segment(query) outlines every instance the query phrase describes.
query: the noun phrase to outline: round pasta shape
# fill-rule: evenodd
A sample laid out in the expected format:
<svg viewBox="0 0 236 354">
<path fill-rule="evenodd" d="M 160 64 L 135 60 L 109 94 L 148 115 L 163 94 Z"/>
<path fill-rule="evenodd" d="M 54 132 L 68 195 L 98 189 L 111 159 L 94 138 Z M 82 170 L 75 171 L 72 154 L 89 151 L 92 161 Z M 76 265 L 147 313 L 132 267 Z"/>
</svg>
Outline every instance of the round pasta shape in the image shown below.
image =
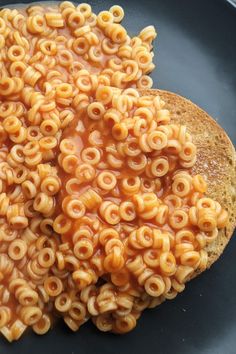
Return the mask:
<svg viewBox="0 0 236 354">
<path fill-rule="evenodd" d="M 191 189 L 191 185 L 189 181 L 185 178 L 183 177 L 179 177 L 175 179 L 172 185 L 172 190 L 174 194 L 180 197 L 184 197 L 188 195 L 190 193 Z"/>
<path fill-rule="evenodd" d="M 11 314 L 12 316 L 10 308 L 5 306 L 0 306 L 0 328 L 2 328 L 7 325 L 10 322 L 11 318 Z"/>
<path fill-rule="evenodd" d="M 34 324 L 32 328 L 33 328 L 34 332 L 39 335 L 42 335 L 48 332 L 51 327 L 51 320 L 48 314 L 43 314 L 39 321 Z"/>
<path fill-rule="evenodd" d="M 53 227 L 54 231 L 60 234 L 61 234 L 65 233 L 69 231 L 71 227 L 71 220 L 63 214 L 59 214 L 55 219 L 53 223 Z"/>
<path fill-rule="evenodd" d="M 125 201 L 120 204 L 119 212 L 120 210 L 120 218 L 126 221 L 131 221 L 135 219 L 136 217 L 136 212 L 133 203 L 129 201 Z"/>
<path fill-rule="evenodd" d="M 84 239 L 77 241 L 74 246 L 74 248 L 73 250 L 76 257 L 81 260 L 89 259 L 93 254 L 94 250 L 92 242 L 89 240 Z"/>
<path fill-rule="evenodd" d="M 164 274 L 169 276 L 174 274 L 176 270 L 176 262 L 175 258 L 172 253 L 168 252 L 163 252 L 160 257 L 160 266 L 161 270 Z"/>
<path fill-rule="evenodd" d="M 108 191 L 114 189 L 114 188 L 116 185 L 117 181 L 115 175 L 113 173 L 106 171 L 108 172 L 103 171 L 105 172 L 102 172 L 98 175 L 97 180 L 98 186 L 102 189 Z"/>
<path fill-rule="evenodd" d="M 112 322 L 113 322 L 110 316 L 106 314 L 101 314 L 94 318 L 94 323 L 99 330 L 103 332 L 111 331 L 113 327 Z"/>
<path fill-rule="evenodd" d="M 117 23 L 121 22 L 124 16 L 124 12 L 122 8 L 123 7 L 117 6 L 119 5 L 115 5 L 113 6 L 108 10 L 112 13 L 113 17 L 113 21 Z"/>
<path fill-rule="evenodd" d="M 39 265 L 44 268 L 49 268 L 54 264 L 55 260 L 55 256 L 54 252 L 51 248 L 45 247 L 39 251 L 38 257 L 37 257 Z"/>
<path fill-rule="evenodd" d="M 101 157 L 100 152 L 97 148 L 93 147 L 89 147 L 85 149 L 84 149 L 81 154 L 81 157 L 84 163 L 87 163 L 93 165 L 97 165 L 99 162 Z"/>
<path fill-rule="evenodd" d="M 179 265 L 177 269 L 175 274 L 175 278 L 181 283 L 185 283 L 191 276 L 193 274 L 194 270 L 192 267 L 188 266 Z"/>
<path fill-rule="evenodd" d="M 182 150 L 179 155 L 181 159 L 183 159 L 185 161 L 190 161 L 195 157 L 196 153 L 196 147 L 193 143 L 189 142 L 186 142 L 183 147 Z"/>
<path fill-rule="evenodd" d="M 203 209 L 199 209 L 198 214 L 198 220 L 197 224 L 201 230 L 205 231 L 206 232 L 212 231 L 216 228 L 217 224 L 217 221 L 216 214 L 215 210 L 210 209 L 206 208 L 201 208 Z"/>
<path fill-rule="evenodd" d="M 81 321 L 85 319 L 86 313 L 86 309 L 84 304 L 78 301 L 74 301 L 76 302 L 73 302 L 69 311 L 69 315 L 72 316 L 70 317 L 77 321 Z"/>
<path fill-rule="evenodd" d="M 84 216 L 85 212 L 85 206 L 81 200 L 77 199 L 73 199 L 69 197 L 66 200 L 66 198 L 63 200 L 62 207 L 63 210 L 67 216 L 73 219 L 76 219 Z"/>
<path fill-rule="evenodd" d="M 112 13 L 111 13 L 107 11 L 102 11 L 98 14 L 97 19 L 97 23 L 99 27 L 104 28 L 110 23 L 110 24 L 113 23 L 113 17 Z"/>
<path fill-rule="evenodd" d="M 199 252 L 194 251 L 190 251 L 182 254 L 180 258 L 181 264 L 185 266 L 189 266 L 195 268 L 198 264 L 200 260 L 200 256 Z"/>
<path fill-rule="evenodd" d="M 26 307 L 22 307 L 20 311 L 20 316 L 24 324 L 25 323 L 27 325 L 33 325 L 39 321 L 42 316 L 42 312 L 39 307 L 33 306 L 28 306 Z"/>
<path fill-rule="evenodd" d="M 157 177 L 161 177 L 167 174 L 169 169 L 169 164 L 167 159 L 161 157 L 153 161 L 150 167 L 150 170 L 153 176 Z"/>
<path fill-rule="evenodd" d="M 114 332 L 119 333 L 126 333 L 130 331 L 135 328 L 136 324 L 136 318 L 131 314 L 128 315 L 117 319 L 116 319 L 114 328 Z"/>
<path fill-rule="evenodd" d="M 55 307 L 57 311 L 64 313 L 64 312 L 68 312 L 71 307 L 72 303 L 72 300 L 68 293 L 64 292 L 57 296 L 55 300 Z"/>
<path fill-rule="evenodd" d="M 118 205 L 111 203 L 103 202 L 100 207 L 99 210 L 102 217 L 108 224 L 113 225 L 118 224 L 120 220 L 120 214 Z"/>
<path fill-rule="evenodd" d="M 94 179 L 96 173 L 94 168 L 89 164 L 80 164 L 76 169 L 75 174 L 78 179 L 82 181 L 86 181 L 88 182 Z"/>
<path fill-rule="evenodd" d="M 157 297 L 161 296 L 164 293 L 165 289 L 165 284 L 161 276 L 155 275 L 157 276 L 152 276 L 146 280 L 145 285 L 145 289 L 146 291 L 150 296 Z"/>
<path fill-rule="evenodd" d="M 59 191 L 60 187 L 60 182 L 58 178 L 54 177 L 46 177 L 41 183 L 41 190 L 42 192 L 48 194 L 46 195 L 52 196 L 56 194 Z"/>
<path fill-rule="evenodd" d="M 18 260 L 22 259 L 25 255 L 27 251 L 27 245 L 25 241 L 19 239 L 15 239 L 17 240 L 12 241 L 9 246 L 8 250 L 8 254 L 10 258 L 17 261 Z"/>
<path fill-rule="evenodd" d="M 63 290 L 63 286 L 62 281 L 58 278 L 54 276 L 50 276 L 52 277 L 48 277 L 44 282 L 44 288 L 48 295 L 54 297 L 58 296 Z"/>
<path fill-rule="evenodd" d="M 124 194 L 129 195 L 131 195 L 138 192 L 140 188 L 141 184 L 141 182 L 139 177 L 126 177 L 128 178 L 124 178 L 121 183 L 121 187 Z"/>
<path fill-rule="evenodd" d="M 180 209 L 177 209 L 173 211 L 173 212 L 169 217 L 169 221 L 171 226 L 175 229 L 181 229 L 188 225 L 188 215 L 185 211 Z"/>
</svg>

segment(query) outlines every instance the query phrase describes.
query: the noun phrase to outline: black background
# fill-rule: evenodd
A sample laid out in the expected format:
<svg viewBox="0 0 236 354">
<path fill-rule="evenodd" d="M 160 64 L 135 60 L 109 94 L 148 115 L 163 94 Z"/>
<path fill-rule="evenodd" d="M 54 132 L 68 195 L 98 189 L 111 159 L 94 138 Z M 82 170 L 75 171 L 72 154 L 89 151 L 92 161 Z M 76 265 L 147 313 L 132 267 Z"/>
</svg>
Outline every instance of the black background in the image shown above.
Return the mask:
<svg viewBox="0 0 236 354">
<path fill-rule="evenodd" d="M 235 145 L 236 141 L 236 10 L 224 0 L 121 0 L 106 1 L 98 0 L 89 2 L 95 11 L 104 10 L 117 3 L 123 7 L 126 13 L 124 24 L 132 36 L 137 33 L 144 27 L 150 24 L 156 25 L 158 34 L 154 47 L 156 68 L 152 75 L 155 87 L 172 91 L 187 97 L 204 109 L 223 126 Z M 43 338 L 29 332 L 20 341 L 10 344 L 0 337 L 0 354 L 95 354 L 153 353 L 164 354 L 174 353 L 181 354 L 236 354 L 236 240 L 232 239 L 229 245 L 220 259 L 211 269 L 187 285 L 186 290 L 174 300 L 166 302 L 158 308 L 146 311 L 138 322 L 137 328 L 132 332 L 124 336 L 100 333 L 91 323 L 84 324 L 78 333 L 71 333 L 61 322 Z M 5 5 L 8 1 L 0 1 L 0 5 Z"/>
</svg>

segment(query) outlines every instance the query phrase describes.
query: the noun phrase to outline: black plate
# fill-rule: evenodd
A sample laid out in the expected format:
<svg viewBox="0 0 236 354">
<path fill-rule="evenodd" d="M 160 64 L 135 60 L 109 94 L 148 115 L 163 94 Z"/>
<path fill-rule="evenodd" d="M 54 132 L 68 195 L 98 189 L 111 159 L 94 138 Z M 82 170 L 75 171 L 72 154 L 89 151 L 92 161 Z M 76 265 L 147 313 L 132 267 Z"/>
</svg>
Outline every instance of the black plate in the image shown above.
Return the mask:
<svg viewBox="0 0 236 354">
<path fill-rule="evenodd" d="M 96 11 L 107 9 L 116 2 L 123 6 L 126 13 L 124 24 L 131 33 L 135 34 L 146 25 L 154 24 L 159 32 L 155 47 L 155 60 L 157 67 L 152 76 L 154 80 L 154 87 L 165 89 L 178 93 L 189 98 L 218 120 L 228 133 L 235 145 L 236 143 L 236 9 L 223 0 L 123 0 L 101 1 L 89 1 Z M 153 353 L 164 354 L 174 353 L 181 354 L 232 354 L 236 352 L 236 272 L 235 255 L 236 239 L 233 239 L 218 262 L 208 271 L 187 285 L 186 290 L 173 301 L 168 301 L 155 310 L 147 310 L 138 322 L 137 328 L 129 334 L 122 336 L 101 333 L 90 323 L 83 326 L 77 334 L 72 333 L 61 323 L 42 338 L 30 332 L 18 342 L 10 344 L 0 337 L 0 354 L 90 354 L 94 353 L 99 354 Z M 1 1 L 0 5 L 5 5 L 8 1 Z"/>
</svg>

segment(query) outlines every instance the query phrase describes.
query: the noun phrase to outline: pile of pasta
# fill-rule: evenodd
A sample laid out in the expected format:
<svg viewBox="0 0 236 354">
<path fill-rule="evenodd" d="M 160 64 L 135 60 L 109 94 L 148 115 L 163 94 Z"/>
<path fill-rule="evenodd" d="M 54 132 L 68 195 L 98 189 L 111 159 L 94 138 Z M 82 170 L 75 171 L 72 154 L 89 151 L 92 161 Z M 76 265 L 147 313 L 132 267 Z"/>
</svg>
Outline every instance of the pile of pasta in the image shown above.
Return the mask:
<svg viewBox="0 0 236 354">
<path fill-rule="evenodd" d="M 219 203 L 205 196 L 207 185 L 202 175 L 191 175 L 191 167 L 196 163 L 196 148 L 185 126 L 171 124 L 170 114 L 160 97 L 141 96 L 136 88 L 150 88 L 153 82 L 147 75 L 153 68 L 152 41 L 156 35 L 154 28 L 150 26 L 141 31 L 138 36 L 131 38 L 120 24 L 124 14 L 122 8 L 114 6 L 108 11 L 102 11 L 96 16 L 87 3 L 76 6 L 69 2 L 63 2 L 56 8 L 32 6 L 26 10 L 0 10 L 0 332 L 10 341 L 17 340 L 29 326 L 38 334 L 44 334 L 50 329 L 55 317 L 61 317 L 74 332 L 90 318 L 100 330 L 126 333 L 134 328 L 143 309 L 155 307 L 167 299 L 172 299 L 185 288 L 185 283 L 195 271 L 205 269 L 207 264 L 206 246 L 217 238 L 218 230 L 226 225 L 228 216 Z"/>
</svg>

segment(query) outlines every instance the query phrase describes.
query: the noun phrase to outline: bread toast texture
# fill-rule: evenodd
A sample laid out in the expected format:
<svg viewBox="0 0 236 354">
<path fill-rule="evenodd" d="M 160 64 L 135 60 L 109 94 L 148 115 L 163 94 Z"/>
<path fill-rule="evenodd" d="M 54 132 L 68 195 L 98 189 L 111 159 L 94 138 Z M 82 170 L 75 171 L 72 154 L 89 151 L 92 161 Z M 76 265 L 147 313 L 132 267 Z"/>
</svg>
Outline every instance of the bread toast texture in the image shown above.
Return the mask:
<svg viewBox="0 0 236 354">
<path fill-rule="evenodd" d="M 151 90 L 141 90 L 142 95 L 159 95 L 165 102 L 165 108 L 169 109 L 171 116 L 171 122 L 186 125 L 188 131 L 193 137 L 193 141 L 197 147 L 197 161 L 195 165 L 192 169 L 192 174 L 201 174 L 206 178 L 208 185 L 207 195 L 220 203 L 229 213 L 229 221 L 227 227 L 220 230 L 217 239 L 207 247 L 208 257 L 208 261 L 207 268 L 209 268 L 220 256 L 233 234 L 236 223 L 236 154 L 234 146 L 225 132 L 208 114 L 196 105 L 187 99 L 171 92 L 160 90 L 151 89 Z M 201 272 L 197 271 L 192 278 Z"/>
</svg>

